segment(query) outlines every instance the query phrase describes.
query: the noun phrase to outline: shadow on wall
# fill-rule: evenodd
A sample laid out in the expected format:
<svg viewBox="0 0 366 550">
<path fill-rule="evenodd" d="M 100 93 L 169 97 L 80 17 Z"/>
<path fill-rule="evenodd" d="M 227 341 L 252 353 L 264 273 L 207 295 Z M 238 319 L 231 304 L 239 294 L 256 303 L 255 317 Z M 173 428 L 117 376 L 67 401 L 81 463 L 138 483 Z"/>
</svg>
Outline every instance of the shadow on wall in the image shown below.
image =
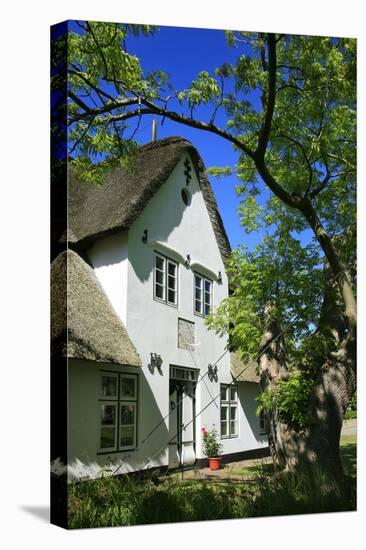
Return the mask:
<svg viewBox="0 0 366 550">
<path fill-rule="evenodd" d="M 144 212 L 144 221 L 138 220 L 135 222 L 136 226 L 137 243 L 133 243 L 135 249 L 133 254 L 129 253 L 129 259 L 138 279 L 142 282 L 147 281 L 153 269 L 153 265 L 151 261 L 147 261 L 145 251 L 141 248 L 148 246 L 148 243 L 157 241 L 161 243 L 166 243 L 174 229 L 180 226 L 183 216 L 185 210 L 191 206 L 185 204 L 179 192 L 184 191 L 190 193 L 189 204 L 193 201 L 193 196 L 200 191 L 198 187 L 192 185 L 187 189 L 183 178 L 181 191 L 175 185 L 171 185 L 169 189 L 165 188 L 167 193 L 164 202 L 159 202 L 161 199 L 158 192 L 150 201 Z M 147 242 L 143 243 L 145 229 L 147 229 Z M 189 251 L 179 250 L 181 254 L 189 253 Z M 152 258 L 153 248 L 149 248 Z M 173 257 L 171 259 L 179 259 Z"/>
<path fill-rule="evenodd" d="M 85 438 L 85 433 L 80 433 L 84 422 L 89 424 L 94 421 L 88 417 L 87 406 L 83 407 L 78 403 L 77 413 L 73 408 L 72 395 L 70 395 L 70 401 L 69 410 L 71 410 L 70 418 L 71 440 L 78 441 L 79 449 L 73 452 L 71 444 L 67 473 L 69 481 L 75 480 L 94 479 L 104 476 L 122 474 L 154 467 L 167 466 L 168 456 L 167 452 L 169 435 L 166 423 L 169 419 L 164 420 L 142 368 L 139 372 L 139 390 L 137 420 L 138 424 L 137 439 L 137 449 L 118 453 L 96 454 L 96 447 L 99 419 L 95 416 L 95 430 L 90 430 L 89 440 Z M 57 475 L 65 474 L 65 465 L 60 461 L 55 460 L 50 471 Z M 85 411 L 85 418 L 80 418 L 81 412 Z M 95 453 L 90 452 L 94 447 Z M 76 414 L 79 418 L 75 418 Z"/>
<path fill-rule="evenodd" d="M 127 232 L 120 232 L 118 233 L 107 237 L 107 239 L 103 239 L 95 242 L 91 249 L 98 252 L 97 254 L 93 254 L 93 267 L 97 268 L 109 265 L 119 264 L 128 258 L 127 239 Z"/>
<path fill-rule="evenodd" d="M 258 404 L 256 398 L 260 393 L 259 386 L 257 383 L 247 382 L 241 382 L 242 389 L 240 393 L 239 393 L 241 405 L 244 411 L 247 420 L 250 426 L 252 433 L 255 435 L 257 442 L 261 443 L 264 445 L 268 444 L 267 434 L 260 434 L 260 427 L 259 418 L 256 413 L 256 411 Z"/>
</svg>

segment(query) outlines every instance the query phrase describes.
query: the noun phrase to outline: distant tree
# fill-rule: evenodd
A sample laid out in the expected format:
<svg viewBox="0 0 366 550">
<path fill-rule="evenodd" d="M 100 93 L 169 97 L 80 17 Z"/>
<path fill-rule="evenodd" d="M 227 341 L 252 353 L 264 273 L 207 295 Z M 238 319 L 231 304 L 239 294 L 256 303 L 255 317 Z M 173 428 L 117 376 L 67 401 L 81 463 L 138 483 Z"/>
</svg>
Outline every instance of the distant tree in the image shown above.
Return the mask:
<svg viewBox="0 0 366 550">
<path fill-rule="evenodd" d="M 240 216 L 246 231 L 266 231 L 266 238 L 254 253 L 236 252 L 229 263 L 234 291 L 230 299 L 223 303 L 212 323 L 217 330 L 228 329 L 232 343 L 245 354 L 258 352 L 263 407 L 268 417 L 271 450 L 277 463 L 284 468 L 312 467 L 315 463 L 333 476 L 343 477 L 339 455 L 339 440 L 343 417 L 356 388 L 355 349 L 356 345 L 355 252 L 356 151 L 356 41 L 351 39 L 226 31 L 227 43 L 238 52 L 236 63 L 223 63 L 212 73 L 203 70 L 185 89 L 175 90 L 160 67 L 149 73 L 144 72 L 141 61 L 126 49 L 128 33 L 150 35 L 156 30 L 149 26 L 78 22 L 78 31 L 70 34 L 68 40 L 68 116 L 70 147 L 74 167 L 83 178 L 100 183 L 105 171 L 119 163 L 128 162 L 137 146 L 134 138 L 143 117 L 154 115 L 216 135 L 231 143 L 238 154 L 236 170 L 239 183 L 236 189 L 241 198 Z M 216 166 L 209 171 L 216 176 L 230 174 L 233 168 Z M 200 110 L 203 104 L 212 105 L 211 116 L 203 120 Z M 226 127 L 217 126 L 218 112 L 226 116 Z M 313 236 L 306 245 L 300 237 L 310 230 Z"/>
</svg>

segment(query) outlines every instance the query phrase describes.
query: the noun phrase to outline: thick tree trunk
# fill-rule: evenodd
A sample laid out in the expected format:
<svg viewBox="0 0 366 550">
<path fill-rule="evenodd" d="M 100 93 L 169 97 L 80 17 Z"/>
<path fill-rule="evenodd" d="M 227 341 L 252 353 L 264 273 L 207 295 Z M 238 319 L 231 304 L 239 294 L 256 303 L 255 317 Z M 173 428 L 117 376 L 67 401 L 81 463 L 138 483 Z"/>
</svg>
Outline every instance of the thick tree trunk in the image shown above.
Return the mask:
<svg viewBox="0 0 366 550">
<path fill-rule="evenodd" d="M 327 281 L 321 314 L 317 330 L 330 342 L 326 351 L 326 356 L 320 365 L 309 405 L 309 416 L 313 421 L 306 435 L 306 443 L 304 455 L 300 458 L 305 465 L 317 464 L 320 468 L 339 480 L 343 477 L 343 472 L 339 454 L 339 442 L 345 411 L 356 389 L 356 327 L 354 323 L 349 324 L 349 319 L 344 314 L 344 310 L 337 283 L 332 275 L 331 269 L 327 261 L 325 268 L 325 277 Z"/>
<path fill-rule="evenodd" d="M 344 314 L 344 307 L 340 298 L 338 289 L 328 263 L 324 269 L 327 281 L 318 330 L 325 338 L 329 346 L 317 360 L 319 365 L 313 391 L 309 403 L 308 414 L 312 424 L 305 430 L 297 431 L 286 424 L 278 415 L 275 404 L 267 413 L 268 438 L 272 457 L 277 467 L 288 470 L 307 470 L 314 473 L 319 470 L 341 483 L 343 479 L 343 472 L 339 454 L 339 441 L 345 411 L 356 389 L 356 330 L 354 322 L 350 324 L 348 319 Z M 286 379 L 289 375 L 286 366 L 285 342 L 279 321 L 271 316 L 271 309 L 270 305 L 267 309 L 267 325 L 261 341 L 258 362 L 261 374 L 260 383 L 262 391 L 274 389 L 279 380 Z"/>
<path fill-rule="evenodd" d="M 268 305 L 266 312 L 267 320 L 267 325 L 261 340 L 258 363 L 260 368 L 260 387 L 262 392 L 275 389 L 278 382 L 288 377 L 288 372 L 286 366 L 286 357 L 284 339 L 279 320 L 272 316 L 273 305 Z M 270 452 L 274 463 L 277 469 L 288 469 L 297 462 L 298 434 L 283 422 L 278 414 L 276 403 L 273 402 L 272 408 L 265 411 Z"/>
<path fill-rule="evenodd" d="M 300 461 L 303 466 L 317 466 L 331 476 L 339 480 L 343 479 L 343 469 L 340 461 L 339 448 L 340 435 L 345 411 L 356 389 L 356 373 L 355 366 L 356 342 L 354 334 L 348 334 L 337 352 L 331 353 L 328 359 L 320 369 L 309 405 L 309 416 L 314 420 L 306 434 L 304 450 L 300 455 Z"/>
</svg>

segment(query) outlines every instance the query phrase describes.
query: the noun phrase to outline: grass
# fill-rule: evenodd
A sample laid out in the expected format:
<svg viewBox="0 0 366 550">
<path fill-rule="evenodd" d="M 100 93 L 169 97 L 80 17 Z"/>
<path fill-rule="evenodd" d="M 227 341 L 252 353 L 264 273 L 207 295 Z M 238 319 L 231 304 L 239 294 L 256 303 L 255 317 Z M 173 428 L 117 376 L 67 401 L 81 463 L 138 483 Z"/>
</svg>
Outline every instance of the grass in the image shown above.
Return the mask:
<svg viewBox="0 0 366 550">
<path fill-rule="evenodd" d="M 157 485 L 151 481 L 136 481 L 125 476 L 118 478 L 106 478 L 74 485 L 70 487 L 69 502 L 69 528 L 148 524 L 172 522 L 226 519 L 245 517 L 249 514 L 247 509 L 251 491 L 244 486 L 238 487 L 229 482 L 213 483 L 190 481 L 183 482 L 167 478 Z"/>
<path fill-rule="evenodd" d="M 237 476 L 243 476 L 243 478 L 252 478 L 258 476 L 271 476 L 274 472 L 273 463 L 259 463 L 251 466 L 239 468 L 229 468 L 230 475 Z"/>
<path fill-rule="evenodd" d="M 345 472 L 347 476 L 355 480 L 357 471 L 357 440 L 356 436 L 352 435 L 346 435 L 341 437 L 340 446 L 340 453 L 343 466 Z"/>
<path fill-rule="evenodd" d="M 236 481 L 228 479 L 202 480 L 182 479 L 178 476 L 154 477 L 142 481 L 130 476 L 109 477 L 72 484 L 69 488 L 69 528 L 76 528 L 147 524 L 158 523 L 228 519 L 276 515 L 342 511 L 355 509 L 356 451 L 356 436 L 343 436 L 341 440 L 341 457 L 346 474 L 350 481 L 348 494 L 340 494 L 339 490 L 332 482 L 326 481 L 320 472 L 315 472 L 311 480 L 304 475 L 292 474 L 275 474 L 272 465 L 264 463 L 244 468 L 229 469 L 229 475 L 242 476 L 242 480 Z"/>
</svg>

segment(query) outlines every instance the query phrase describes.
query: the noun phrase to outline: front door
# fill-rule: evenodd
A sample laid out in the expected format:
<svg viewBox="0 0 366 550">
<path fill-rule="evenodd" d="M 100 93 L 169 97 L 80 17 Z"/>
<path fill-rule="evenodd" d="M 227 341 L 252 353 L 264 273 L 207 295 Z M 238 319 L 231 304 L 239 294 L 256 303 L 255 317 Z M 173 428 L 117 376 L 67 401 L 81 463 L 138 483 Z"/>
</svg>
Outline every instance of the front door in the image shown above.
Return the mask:
<svg viewBox="0 0 366 550">
<path fill-rule="evenodd" d="M 197 370 L 179 367 L 170 367 L 169 402 L 170 409 L 169 422 L 169 468 L 176 468 L 180 466 L 190 466 L 194 464 L 196 459 L 195 446 L 195 394 L 197 375 Z"/>
</svg>

